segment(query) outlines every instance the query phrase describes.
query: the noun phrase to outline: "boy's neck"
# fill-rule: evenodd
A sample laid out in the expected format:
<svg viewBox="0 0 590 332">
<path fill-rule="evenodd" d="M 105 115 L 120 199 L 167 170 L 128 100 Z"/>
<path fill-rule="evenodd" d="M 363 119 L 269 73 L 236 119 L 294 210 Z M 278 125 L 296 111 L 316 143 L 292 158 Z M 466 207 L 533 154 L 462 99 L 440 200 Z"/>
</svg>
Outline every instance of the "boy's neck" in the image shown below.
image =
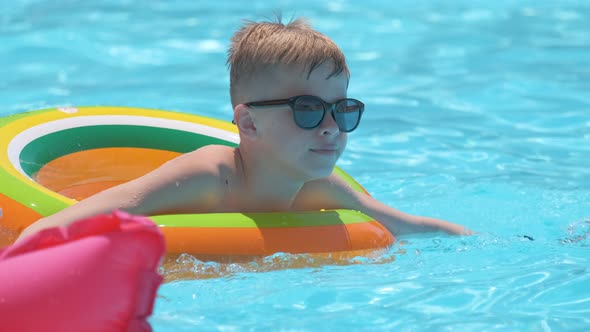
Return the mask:
<svg viewBox="0 0 590 332">
<path fill-rule="evenodd" d="M 246 152 L 236 149 L 238 171 L 242 180 L 243 190 L 248 196 L 243 198 L 243 202 L 248 205 L 248 209 L 271 212 L 276 211 L 289 211 L 298 193 L 304 184 L 304 180 L 291 177 L 284 173 L 280 169 L 259 158 L 254 158 Z"/>
</svg>

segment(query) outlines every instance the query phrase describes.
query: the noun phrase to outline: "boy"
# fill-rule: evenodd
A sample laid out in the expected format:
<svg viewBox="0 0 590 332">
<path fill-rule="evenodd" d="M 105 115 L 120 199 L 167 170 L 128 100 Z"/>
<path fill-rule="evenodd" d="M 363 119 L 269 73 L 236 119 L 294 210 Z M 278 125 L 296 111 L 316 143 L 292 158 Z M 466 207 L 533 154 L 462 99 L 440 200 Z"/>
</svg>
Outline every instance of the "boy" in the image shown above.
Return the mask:
<svg viewBox="0 0 590 332">
<path fill-rule="evenodd" d="M 201 148 L 172 160 L 145 176 L 99 193 L 60 212 L 40 220 L 27 228 L 18 239 L 44 228 L 65 225 L 86 217 L 119 209 L 135 214 L 149 215 L 180 213 L 244 212 L 294 211 L 328 209 L 349 209 L 361 211 L 379 221 L 395 235 L 429 231 L 444 231 L 451 234 L 470 234 L 470 231 L 459 225 L 431 218 L 408 215 L 383 204 L 369 196 L 355 191 L 331 172 L 346 145 L 348 132 L 354 131 L 359 123 L 364 107 L 360 101 L 347 98 L 349 74 L 343 53 L 334 42 L 299 19 L 285 25 L 279 22 L 248 23 L 235 33 L 229 50 L 230 92 L 234 115 L 234 123 L 239 127 L 240 143 L 238 148 L 212 145 Z"/>
</svg>

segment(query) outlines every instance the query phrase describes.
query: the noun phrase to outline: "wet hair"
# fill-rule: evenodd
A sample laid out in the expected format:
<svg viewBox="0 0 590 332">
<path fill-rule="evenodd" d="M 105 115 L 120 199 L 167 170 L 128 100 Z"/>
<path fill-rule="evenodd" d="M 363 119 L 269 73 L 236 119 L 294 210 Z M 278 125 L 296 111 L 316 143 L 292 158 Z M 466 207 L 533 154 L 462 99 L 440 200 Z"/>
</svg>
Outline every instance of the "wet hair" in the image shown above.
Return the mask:
<svg viewBox="0 0 590 332">
<path fill-rule="evenodd" d="M 329 62 L 333 64 L 332 72 L 325 79 L 344 73 L 349 77 L 349 72 L 344 55 L 338 46 L 328 37 L 312 28 L 304 18 L 299 18 L 283 24 L 279 15 L 274 21 L 255 22 L 248 21 L 233 35 L 228 53 L 227 65 L 230 69 L 230 95 L 233 106 L 243 101 L 238 100 L 238 92 L 240 88 L 248 83 L 255 76 L 273 69 L 277 65 L 301 65 L 309 77 L 316 68 L 324 63 Z"/>
</svg>

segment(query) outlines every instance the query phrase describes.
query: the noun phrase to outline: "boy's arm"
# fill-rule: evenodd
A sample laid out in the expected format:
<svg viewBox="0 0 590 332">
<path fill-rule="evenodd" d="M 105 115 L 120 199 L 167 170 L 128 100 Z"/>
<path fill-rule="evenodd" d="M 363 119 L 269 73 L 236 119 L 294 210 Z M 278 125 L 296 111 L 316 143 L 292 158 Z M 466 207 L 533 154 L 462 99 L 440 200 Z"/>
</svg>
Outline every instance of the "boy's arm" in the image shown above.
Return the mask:
<svg viewBox="0 0 590 332">
<path fill-rule="evenodd" d="M 356 209 L 368 215 L 382 223 L 389 231 L 396 235 L 400 235 L 412 233 L 429 232 L 443 231 L 449 234 L 458 235 L 472 235 L 471 231 L 461 225 L 434 218 L 421 216 L 411 215 L 388 206 L 365 194 L 356 192 L 355 196 L 361 196 L 357 198 Z"/>
<path fill-rule="evenodd" d="M 201 162 L 208 159 L 200 155 L 202 151 L 197 150 L 174 159 L 166 163 L 159 168 L 139 178 L 101 192 L 77 203 L 61 211 L 37 221 L 26 228 L 19 236 L 17 241 L 31 234 L 46 228 L 69 225 L 75 221 L 99 214 L 108 213 L 117 208 L 133 214 L 148 215 L 164 214 L 168 212 L 180 213 L 185 212 L 210 211 L 218 202 L 220 195 L 219 175 L 215 165 Z"/>
<path fill-rule="evenodd" d="M 358 192 L 352 189 L 344 180 L 333 174 L 327 178 L 314 181 L 305 184 L 296 202 L 297 209 L 349 209 L 359 211 L 377 220 L 386 227 L 389 231 L 398 236 L 411 233 L 444 231 L 449 234 L 460 235 L 472 235 L 471 231 L 460 225 L 438 219 L 427 217 L 411 215 L 395 209 L 378 201 L 367 194 Z"/>
</svg>

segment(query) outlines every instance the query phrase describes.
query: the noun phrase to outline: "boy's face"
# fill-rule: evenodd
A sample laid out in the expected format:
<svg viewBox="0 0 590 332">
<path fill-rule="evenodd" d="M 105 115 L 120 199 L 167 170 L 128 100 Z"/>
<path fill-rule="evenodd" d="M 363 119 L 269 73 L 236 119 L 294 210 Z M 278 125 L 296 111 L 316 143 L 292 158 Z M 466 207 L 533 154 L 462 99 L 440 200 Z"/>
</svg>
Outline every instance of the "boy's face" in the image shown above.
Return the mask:
<svg viewBox="0 0 590 332">
<path fill-rule="evenodd" d="M 275 161 L 278 167 L 296 178 L 306 181 L 327 176 L 331 174 L 336 163 L 345 148 L 347 141 L 347 134 L 340 131 L 335 121 L 328 110 L 318 127 L 311 129 L 302 129 L 294 122 L 292 109 L 287 105 L 274 107 L 250 108 L 254 118 L 257 134 L 256 139 L 257 149 L 265 149 L 264 154 L 268 161 Z M 279 66 L 274 72 L 258 77 L 255 81 L 250 101 L 285 99 L 301 95 L 310 95 L 318 97 L 327 102 L 331 103 L 347 97 L 348 79 L 344 73 L 327 79 L 333 69 L 331 63 L 325 63 L 318 67 L 308 76 L 308 72 L 299 66 Z"/>
</svg>

